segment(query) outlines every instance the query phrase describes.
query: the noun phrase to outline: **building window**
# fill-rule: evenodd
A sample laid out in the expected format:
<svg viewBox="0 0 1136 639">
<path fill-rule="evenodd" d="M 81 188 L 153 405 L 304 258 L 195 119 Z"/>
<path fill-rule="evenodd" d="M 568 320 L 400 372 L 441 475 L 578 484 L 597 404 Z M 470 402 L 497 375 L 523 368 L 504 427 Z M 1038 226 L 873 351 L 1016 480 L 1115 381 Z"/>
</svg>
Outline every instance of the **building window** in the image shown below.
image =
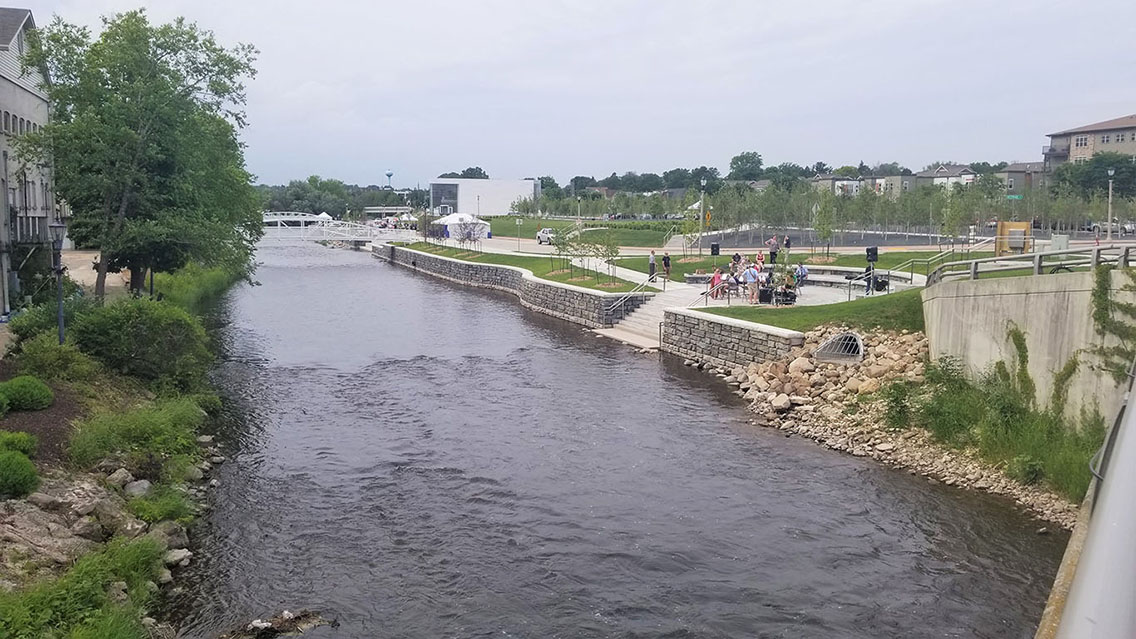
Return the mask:
<svg viewBox="0 0 1136 639">
<path fill-rule="evenodd" d="M 1015 182 L 1013 177 L 1009 177 L 1007 180 L 1007 184 L 1008 190 L 1013 190 L 1015 187 Z"/>
<path fill-rule="evenodd" d="M 1121 143 L 1125 141 L 1125 133 L 1118 133 L 1116 136 L 1116 141 L 1117 143 Z"/>
<path fill-rule="evenodd" d="M 1084 163 L 1088 161 L 1088 157 L 1086 156 L 1078 156 L 1073 158 L 1073 163 L 1078 164 Z"/>
<path fill-rule="evenodd" d="M 1104 144 L 1110 143 L 1110 135 L 1108 134 L 1105 134 L 1101 135 L 1101 143 L 1106 143 Z"/>
<path fill-rule="evenodd" d="M 4 110 L 3 115 L 2 126 L 2 130 L 6 133 L 10 131 L 10 113 Z"/>
<path fill-rule="evenodd" d="M 1088 135 L 1082 135 L 1074 137 L 1074 146 L 1077 148 L 1083 148 L 1088 146 Z"/>
<path fill-rule="evenodd" d="M 18 129 L 17 133 L 20 135 L 23 135 L 25 131 L 26 121 L 22 118 L 19 119 Z"/>
</svg>

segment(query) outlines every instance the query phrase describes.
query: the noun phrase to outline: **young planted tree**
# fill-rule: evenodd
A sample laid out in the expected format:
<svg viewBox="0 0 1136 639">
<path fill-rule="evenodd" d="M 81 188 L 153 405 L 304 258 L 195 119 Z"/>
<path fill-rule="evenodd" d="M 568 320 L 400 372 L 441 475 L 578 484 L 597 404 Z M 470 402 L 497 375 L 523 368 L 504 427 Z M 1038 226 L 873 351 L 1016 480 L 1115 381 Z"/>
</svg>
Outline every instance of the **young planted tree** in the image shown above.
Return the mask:
<svg viewBox="0 0 1136 639">
<path fill-rule="evenodd" d="M 234 130 L 244 125 L 244 79 L 253 76 L 254 48 L 244 44 L 228 50 L 217 43 L 210 33 L 180 19 L 166 25 L 152 25 L 141 9 L 104 19 L 103 32 L 94 40 L 87 29 L 56 19 L 45 29 L 33 32 L 25 65 L 45 70 L 52 83 L 44 86 L 52 110 L 53 120 L 37 132 L 21 137 L 17 150 L 22 159 L 53 164 L 57 191 L 73 208 L 71 235 L 80 243 L 101 250 L 97 266 L 96 296 L 104 296 L 106 275 L 111 269 L 130 268 L 132 285 L 139 287 L 146 267 L 169 271 L 191 261 L 249 265 L 252 247 L 261 232 L 260 200 L 252 186 Z"/>
</svg>

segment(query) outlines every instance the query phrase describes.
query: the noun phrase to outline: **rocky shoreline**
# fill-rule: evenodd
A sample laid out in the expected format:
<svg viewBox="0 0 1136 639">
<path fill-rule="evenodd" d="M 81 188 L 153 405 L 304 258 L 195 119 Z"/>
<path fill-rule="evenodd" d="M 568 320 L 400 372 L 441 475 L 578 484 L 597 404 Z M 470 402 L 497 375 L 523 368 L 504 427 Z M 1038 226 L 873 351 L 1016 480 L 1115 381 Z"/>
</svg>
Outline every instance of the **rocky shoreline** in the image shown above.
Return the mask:
<svg viewBox="0 0 1136 639">
<path fill-rule="evenodd" d="M 186 528 L 178 521 L 166 520 L 148 524 L 132 515 L 127 508 L 127 499 L 148 495 L 154 488 L 148 480 L 136 478 L 117 461 L 109 459 L 99 464 L 93 473 L 76 473 L 58 469 L 45 470 L 39 489 L 24 499 L 0 500 L 0 589 L 9 591 L 37 580 L 58 576 L 82 556 L 99 548 L 101 543 L 116 539 L 153 539 L 163 552 L 163 567 L 154 581 L 148 583 L 147 588 L 154 593 L 173 588 L 175 570 L 189 565 L 193 557 Z M 207 473 L 225 460 L 209 434 L 198 437 L 203 460 L 186 470 L 184 481 L 173 487 L 188 496 L 197 516 L 208 509 L 207 490 L 219 485 L 218 480 L 209 478 Z M 148 616 L 142 620 L 152 637 L 175 637 L 177 630 Z M 108 594 L 113 601 L 127 601 L 126 583 L 118 582 L 110 585 Z"/>
<path fill-rule="evenodd" d="M 973 451 L 955 449 L 934 441 L 929 432 L 920 428 L 892 429 L 885 425 L 883 400 L 874 394 L 887 382 L 900 379 L 922 383 L 928 341 L 922 333 L 861 332 L 864 350 L 863 359 L 857 363 L 832 363 L 817 360 L 814 352 L 825 340 L 850 330 L 839 326 L 827 326 L 806 333 L 806 341 L 783 359 L 724 370 L 703 362 L 685 360 L 685 364 L 716 375 L 750 403 L 749 408 L 755 415 L 750 423 L 809 438 L 825 446 L 860 457 L 870 457 L 886 465 L 926 477 L 929 481 L 1007 496 L 1043 521 L 1071 530 L 1076 521 L 1079 506 L 1050 491 L 1013 480 L 999 468 L 979 458 Z"/>
</svg>

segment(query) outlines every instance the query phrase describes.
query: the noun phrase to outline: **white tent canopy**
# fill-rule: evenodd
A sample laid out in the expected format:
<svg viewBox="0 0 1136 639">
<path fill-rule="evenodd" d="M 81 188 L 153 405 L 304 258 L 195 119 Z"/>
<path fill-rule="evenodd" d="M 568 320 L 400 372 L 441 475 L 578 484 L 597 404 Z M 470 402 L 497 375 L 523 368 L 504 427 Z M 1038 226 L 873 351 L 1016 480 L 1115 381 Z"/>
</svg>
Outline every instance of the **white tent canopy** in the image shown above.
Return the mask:
<svg viewBox="0 0 1136 639">
<path fill-rule="evenodd" d="M 435 220 L 431 224 L 446 226 L 446 236 L 457 240 L 463 235 L 468 236 L 472 239 L 479 239 L 491 236 L 489 223 L 479 219 L 472 215 L 464 213 L 454 213 Z"/>
</svg>

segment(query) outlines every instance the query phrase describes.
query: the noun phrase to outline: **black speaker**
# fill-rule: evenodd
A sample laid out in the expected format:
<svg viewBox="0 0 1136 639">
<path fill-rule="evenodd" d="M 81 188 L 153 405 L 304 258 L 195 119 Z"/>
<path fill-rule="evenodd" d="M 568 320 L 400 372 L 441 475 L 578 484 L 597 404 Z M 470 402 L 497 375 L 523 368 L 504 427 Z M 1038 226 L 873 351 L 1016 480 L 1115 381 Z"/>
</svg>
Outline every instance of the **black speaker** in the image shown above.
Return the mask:
<svg viewBox="0 0 1136 639">
<path fill-rule="evenodd" d="M 710 249 L 710 254 L 713 256 L 720 256 L 720 244 L 716 242 L 711 244 Z"/>
<path fill-rule="evenodd" d="M 866 247 L 866 258 L 868 263 L 874 263 L 878 261 L 878 247 L 874 246 Z"/>
</svg>

